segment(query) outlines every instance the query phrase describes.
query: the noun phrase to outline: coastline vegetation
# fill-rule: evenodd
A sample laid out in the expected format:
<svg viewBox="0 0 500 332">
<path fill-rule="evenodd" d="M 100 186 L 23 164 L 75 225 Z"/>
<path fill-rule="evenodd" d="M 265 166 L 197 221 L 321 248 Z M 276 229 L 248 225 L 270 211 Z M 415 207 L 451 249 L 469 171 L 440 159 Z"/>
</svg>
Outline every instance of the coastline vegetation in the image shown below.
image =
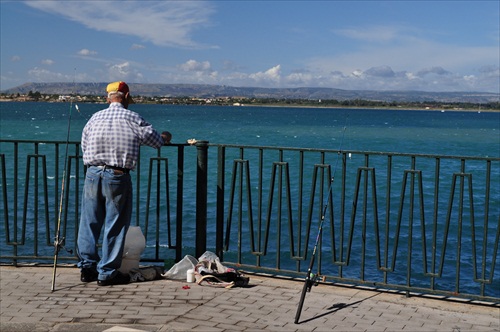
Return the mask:
<svg viewBox="0 0 500 332">
<path fill-rule="evenodd" d="M 478 111 L 492 111 L 496 112 L 500 111 L 500 102 L 479 103 L 463 102 L 414 101 L 396 102 L 356 99 L 347 100 L 325 99 L 293 99 L 230 97 L 203 97 L 205 98 L 186 96 L 182 97 L 142 96 L 134 96 L 134 101 L 139 104 L 162 104 L 185 105 L 206 105 L 229 106 L 248 106 L 301 107 L 360 108 L 381 108 L 404 109 L 437 110 L 450 110 L 465 111 L 469 110 Z M 105 96 L 89 95 L 73 95 L 43 94 L 37 91 L 35 92 L 30 91 L 26 94 L 12 94 L 0 93 L 0 101 L 33 102 L 65 102 L 69 101 L 95 103 L 106 103 Z"/>
</svg>

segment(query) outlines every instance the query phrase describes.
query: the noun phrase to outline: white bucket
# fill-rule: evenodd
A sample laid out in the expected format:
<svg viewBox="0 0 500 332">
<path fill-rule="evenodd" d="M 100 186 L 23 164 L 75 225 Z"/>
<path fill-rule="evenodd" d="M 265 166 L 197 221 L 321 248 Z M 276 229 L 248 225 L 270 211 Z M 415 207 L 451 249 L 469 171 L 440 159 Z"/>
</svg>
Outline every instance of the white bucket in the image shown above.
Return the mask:
<svg viewBox="0 0 500 332">
<path fill-rule="evenodd" d="M 128 230 L 126 235 L 122 263 L 119 271 L 123 273 L 129 273 L 130 270 L 139 268 L 140 257 L 143 252 L 145 248 L 145 238 L 139 226 L 130 226 Z"/>
</svg>

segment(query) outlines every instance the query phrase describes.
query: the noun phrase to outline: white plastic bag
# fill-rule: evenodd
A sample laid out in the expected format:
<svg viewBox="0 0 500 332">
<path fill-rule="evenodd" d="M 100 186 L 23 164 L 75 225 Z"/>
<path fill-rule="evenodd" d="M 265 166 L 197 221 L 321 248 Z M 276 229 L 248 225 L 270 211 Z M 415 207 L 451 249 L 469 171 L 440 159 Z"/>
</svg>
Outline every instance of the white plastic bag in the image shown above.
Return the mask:
<svg viewBox="0 0 500 332">
<path fill-rule="evenodd" d="M 228 271 L 228 268 L 221 263 L 219 258 L 214 252 L 207 251 L 198 258 L 198 263 L 195 270 L 195 274 L 203 272 L 210 273 L 224 273 Z"/>
<path fill-rule="evenodd" d="M 193 256 L 187 255 L 183 258 L 183 259 L 170 268 L 168 271 L 163 274 L 162 275 L 163 278 L 169 279 L 182 280 L 186 280 L 187 271 L 191 269 L 194 269 L 196 265 L 199 262 Z"/>
<path fill-rule="evenodd" d="M 214 287 L 222 287 L 226 288 L 239 287 L 246 287 L 249 282 L 249 278 L 242 275 L 233 268 L 229 268 L 223 265 L 217 255 L 207 250 L 203 255 L 199 257 L 195 270 L 195 278 L 198 285 L 204 283 Z"/>
</svg>

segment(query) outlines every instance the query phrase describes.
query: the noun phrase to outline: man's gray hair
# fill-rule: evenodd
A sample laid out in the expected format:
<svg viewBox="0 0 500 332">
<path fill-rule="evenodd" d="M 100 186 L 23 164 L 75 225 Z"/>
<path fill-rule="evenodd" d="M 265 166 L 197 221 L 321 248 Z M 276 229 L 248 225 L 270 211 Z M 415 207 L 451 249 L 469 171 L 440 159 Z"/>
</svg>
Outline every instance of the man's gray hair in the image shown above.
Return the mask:
<svg viewBox="0 0 500 332">
<path fill-rule="evenodd" d="M 117 95 L 123 97 L 124 95 L 124 93 L 120 91 L 116 91 L 114 92 L 109 92 L 108 94 L 108 98 L 111 99 L 115 96 Z"/>
</svg>

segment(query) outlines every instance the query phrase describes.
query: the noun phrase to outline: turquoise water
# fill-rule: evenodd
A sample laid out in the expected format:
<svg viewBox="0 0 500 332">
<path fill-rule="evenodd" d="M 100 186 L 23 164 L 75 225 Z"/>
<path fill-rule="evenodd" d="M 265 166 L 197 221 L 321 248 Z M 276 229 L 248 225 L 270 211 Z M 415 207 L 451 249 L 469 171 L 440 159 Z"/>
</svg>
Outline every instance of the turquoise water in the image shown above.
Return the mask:
<svg viewBox="0 0 500 332">
<path fill-rule="evenodd" d="M 500 157 L 500 113 L 474 112 L 342 109 L 243 107 L 194 106 L 150 105 L 133 105 L 132 109 L 140 113 L 159 130 L 168 130 L 173 132 L 173 143 L 182 143 L 191 138 L 215 143 L 338 149 L 342 142 L 344 150 L 395 152 Z M 69 104 L 49 103 L 0 103 L 1 138 L 49 140 L 66 140 L 70 109 Z M 103 108 L 103 104 L 79 104 L 79 112 L 73 107 L 71 113 L 70 132 L 70 140 L 79 141 L 83 127 L 93 113 Z M 347 128 L 344 136 L 343 127 Z"/>
<path fill-rule="evenodd" d="M 191 138 L 208 141 L 215 144 L 239 144 L 261 146 L 271 146 L 389 152 L 486 157 L 500 157 L 500 113 L 473 112 L 349 109 L 254 107 L 182 106 L 163 105 L 132 105 L 131 109 L 140 113 L 160 131 L 167 130 L 173 133 L 173 143 L 182 143 Z M 0 139 L 54 140 L 66 141 L 69 123 L 70 141 L 79 141 L 82 129 L 93 113 L 103 108 L 103 104 L 78 104 L 79 112 L 73 105 L 54 103 L 0 103 Z M 186 212 L 185 220 L 195 220 L 194 188 L 188 186 L 185 190 L 185 197 L 193 197 L 185 202 Z M 500 198 L 500 183 L 493 183 L 492 194 L 494 201 L 498 202 Z M 498 219 L 499 206 L 491 206 L 492 224 Z M 213 215 L 215 203 L 213 197 L 209 197 L 209 214 Z M 185 222 L 186 234 L 193 234 L 194 224 Z M 5 234 L 0 234 L 2 250 L 6 248 L 4 242 Z M 214 193 L 214 187 L 209 187 L 209 196 Z M 494 242 L 494 233 L 489 241 L 491 247 Z M 183 243 L 188 244 L 191 240 L 188 235 Z M 416 257 L 414 264 L 418 266 L 420 257 Z M 186 174 L 186 178 L 194 176 L 194 172 Z M 144 202 L 146 195 L 142 194 L 141 201 Z M 401 250 L 405 250 L 404 244 L 400 244 Z M 213 236 L 212 229 L 207 236 Z M 496 271 L 496 281 L 500 272 Z M 161 246 L 168 245 L 162 241 Z M 498 290 L 495 296 L 500 296 Z"/>
</svg>

